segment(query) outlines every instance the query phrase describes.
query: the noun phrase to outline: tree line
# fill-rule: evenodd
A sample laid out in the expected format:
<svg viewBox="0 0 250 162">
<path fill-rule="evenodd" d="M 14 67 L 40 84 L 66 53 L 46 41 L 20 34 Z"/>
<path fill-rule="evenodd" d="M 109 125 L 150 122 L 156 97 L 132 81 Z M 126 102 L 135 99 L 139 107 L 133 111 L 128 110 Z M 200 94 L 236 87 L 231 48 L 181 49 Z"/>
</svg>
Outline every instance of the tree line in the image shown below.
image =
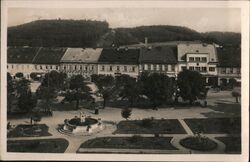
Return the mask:
<svg viewBox="0 0 250 162">
<path fill-rule="evenodd" d="M 62 20 L 39 20 L 21 25 L 10 27 L 8 29 L 8 46 L 22 46 L 45 47 L 109 47 L 132 44 L 143 42 L 145 37 L 147 37 L 150 43 L 156 42 L 177 41 L 191 41 L 200 40 L 209 43 L 215 42 L 221 45 L 228 45 L 239 46 L 241 42 L 241 33 L 225 32 L 212 32 L 200 33 L 186 27 L 166 25 L 141 26 L 132 28 L 117 28 L 111 29 L 106 21 L 78 20 Z"/>
</svg>

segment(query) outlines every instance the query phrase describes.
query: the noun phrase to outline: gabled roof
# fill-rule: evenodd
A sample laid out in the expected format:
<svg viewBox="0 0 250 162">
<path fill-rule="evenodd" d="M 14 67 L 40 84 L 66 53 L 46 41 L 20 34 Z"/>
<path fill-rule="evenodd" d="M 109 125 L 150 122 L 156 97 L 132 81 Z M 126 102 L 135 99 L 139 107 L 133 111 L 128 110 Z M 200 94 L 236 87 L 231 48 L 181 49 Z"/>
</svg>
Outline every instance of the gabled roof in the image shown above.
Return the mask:
<svg viewBox="0 0 250 162">
<path fill-rule="evenodd" d="M 217 53 L 219 62 L 218 66 L 221 67 L 241 67 L 241 48 L 239 47 L 223 47 L 221 48 L 217 48 Z"/>
<path fill-rule="evenodd" d="M 38 51 L 39 48 L 29 47 L 8 47 L 7 52 L 7 63 L 16 63 L 31 64 Z"/>
<path fill-rule="evenodd" d="M 42 47 L 39 51 L 36 57 L 34 58 L 33 63 L 36 64 L 59 64 L 61 59 L 64 54 L 66 50 L 66 48 L 57 48 L 53 47 L 53 48 Z"/>
<path fill-rule="evenodd" d="M 176 64 L 177 62 L 177 51 L 176 46 L 157 46 L 159 47 L 141 48 L 139 63 L 149 63 L 166 64 Z"/>
<path fill-rule="evenodd" d="M 68 48 L 65 53 L 61 60 L 62 63 L 68 63 L 73 62 L 78 63 L 82 62 L 87 63 L 97 63 L 98 60 L 101 54 L 102 48 L 95 48 L 97 49 L 91 48 Z"/>
<path fill-rule="evenodd" d="M 101 55 L 98 61 L 98 62 L 103 63 L 109 63 L 126 64 L 138 64 L 139 60 L 139 58 L 140 50 L 138 49 L 120 48 L 116 49 L 112 48 L 107 48 L 109 49 L 103 49 L 101 53 Z"/>
</svg>

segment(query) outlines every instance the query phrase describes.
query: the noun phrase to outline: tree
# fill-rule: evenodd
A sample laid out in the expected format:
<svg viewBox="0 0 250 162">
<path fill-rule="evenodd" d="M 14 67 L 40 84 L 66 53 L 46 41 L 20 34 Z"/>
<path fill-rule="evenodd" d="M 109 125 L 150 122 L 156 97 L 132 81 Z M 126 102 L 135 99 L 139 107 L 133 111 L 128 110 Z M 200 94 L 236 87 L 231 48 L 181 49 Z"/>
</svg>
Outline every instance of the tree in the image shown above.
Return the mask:
<svg viewBox="0 0 250 162">
<path fill-rule="evenodd" d="M 142 93 L 148 97 L 151 101 L 153 103 L 154 107 L 156 107 L 162 104 L 171 100 L 172 99 L 173 91 L 174 91 L 173 84 L 173 80 L 171 79 L 167 76 L 163 74 L 154 73 L 150 74 L 146 73 L 142 73 L 140 77 L 139 76 L 139 81 L 142 87 Z"/>
<path fill-rule="evenodd" d="M 76 109 L 80 108 L 79 107 L 79 103 L 80 99 L 84 99 L 88 100 L 91 99 L 90 90 L 90 89 L 86 84 L 84 81 L 84 79 L 82 75 L 75 75 L 77 76 L 72 76 L 70 80 L 70 87 L 69 87 L 72 91 L 73 89 L 74 100 L 76 100 Z"/>
<path fill-rule="evenodd" d="M 103 108 L 105 108 L 107 100 L 110 98 L 115 90 L 115 80 L 113 76 L 109 75 L 105 76 L 107 75 L 92 75 L 92 79 L 95 84 L 96 84 L 98 88 L 98 92 L 101 93 L 104 101 L 103 102 Z"/>
<path fill-rule="evenodd" d="M 206 94 L 206 91 L 205 86 L 203 81 L 202 76 L 199 72 L 187 70 L 186 70 L 179 72 L 177 79 L 177 84 L 180 90 L 180 95 L 184 101 L 189 100 L 189 104 L 193 104 L 193 102 L 199 98 L 201 98 L 205 96 L 202 94 Z"/>
<path fill-rule="evenodd" d="M 132 110 L 131 109 L 125 108 L 126 109 L 122 109 L 121 113 L 122 117 L 126 119 L 127 121 L 130 116 L 131 116 Z"/>
<path fill-rule="evenodd" d="M 136 81 L 136 79 L 131 77 L 127 75 L 122 75 L 118 78 L 116 78 L 116 81 L 117 89 L 120 89 L 120 92 L 119 96 L 123 98 L 127 98 L 130 103 L 131 108 L 132 107 L 135 101 L 138 100 L 139 97 L 141 92 L 141 88 L 140 83 Z"/>
<path fill-rule="evenodd" d="M 24 76 L 23 73 L 19 72 L 14 75 L 18 78 L 22 78 Z"/>
<path fill-rule="evenodd" d="M 37 99 L 36 98 L 32 96 L 32 94 L 30 90 L 28 90 L 27 93 L 22 93 L 18 98 L 18 105 L 19 109 L 25 112 L 31 112 L 34 107 L 35 107 L 37 103 Z"/>
<path fill-rule="evenodd" d="M 50 105 L 52 99 L 56 97 L 56 93 L 54 88 L 52 87 L 41 86 L 43 85 L 39 86 L 39 87 L 36 92 L 36 96 L 41 99 L 44 100 L 45 100 L 44 111 L 47 112 L 48 112 Z"/>
<path fill-rule="evenodd" d="M 23 94 L 27 94 L 30 88 L 30 81 L 24 78 L 22 78 L 22 79 L 17 81 L 16 84 L 16 88 L 17 96 L 19 96 Z"/>
<path fill-rule="evenodd" d="M 7 111 L 10 112 L 11 112 L 11 103 L 13 95 L 11 94 L 15 91 L 14 90 L 13 80 L 9 72 L 7 72 Z"/>
<path fill-rule="evenodd" d="M 45 74 L 44 78 L 41 84 L 42 86 L 55 88 L 56 89 L 63 89 L 64 87 L 65 79 L 67 78 L 67 74 L 62 72 L 58 72 L 54 70 L 50 72 Z"/>
</svg>

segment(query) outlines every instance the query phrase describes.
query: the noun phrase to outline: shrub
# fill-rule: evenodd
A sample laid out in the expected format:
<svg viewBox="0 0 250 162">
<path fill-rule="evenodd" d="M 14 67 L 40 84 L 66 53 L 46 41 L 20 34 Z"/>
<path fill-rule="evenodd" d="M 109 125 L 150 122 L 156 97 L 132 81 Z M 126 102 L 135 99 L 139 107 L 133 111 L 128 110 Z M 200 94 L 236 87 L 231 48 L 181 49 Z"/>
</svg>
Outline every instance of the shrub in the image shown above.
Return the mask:
<svg viewBox="0 0 250 162">
<path fill-rule="evenodd" d="M 141 121 L 141 126 L 144 127 L 148 127 L 152 126 L 152 122 L 153 120 L 149 118 L 146 118 Z"/>
<path fill-rule="evenodd" d="M 122 117 L 126 119 L 126 120 L 131 116 L 132 110 L 127 108 L 123 109 L 122 109 L 121 113 Z"/>
<path fill-rule="evenodd" d="M 19 72 L 14 75 L 18 78 L 22 78 L 24 76 L 23 73 Z"/>
<path fill-rule="evenodd" d="M 140 140 L 140 138 L 143 138 L 139 135 L 134 135 L 128 139 L 129 142 L 134 143 Z"/>
</svg>

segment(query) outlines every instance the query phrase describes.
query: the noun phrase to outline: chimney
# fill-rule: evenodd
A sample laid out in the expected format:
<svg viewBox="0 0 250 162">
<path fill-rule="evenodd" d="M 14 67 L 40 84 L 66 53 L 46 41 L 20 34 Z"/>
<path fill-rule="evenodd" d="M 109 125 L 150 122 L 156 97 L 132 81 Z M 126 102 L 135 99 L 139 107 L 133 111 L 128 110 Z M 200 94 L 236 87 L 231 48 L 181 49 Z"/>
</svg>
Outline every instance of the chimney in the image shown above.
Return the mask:
<svg viewBox="0 0 250 162">
<path fill-rule="evenodd" d="M 145 46 L 149 45 L 148 44 L 148 39 L 149 38 L 145 37 Z"/>
</svg>

